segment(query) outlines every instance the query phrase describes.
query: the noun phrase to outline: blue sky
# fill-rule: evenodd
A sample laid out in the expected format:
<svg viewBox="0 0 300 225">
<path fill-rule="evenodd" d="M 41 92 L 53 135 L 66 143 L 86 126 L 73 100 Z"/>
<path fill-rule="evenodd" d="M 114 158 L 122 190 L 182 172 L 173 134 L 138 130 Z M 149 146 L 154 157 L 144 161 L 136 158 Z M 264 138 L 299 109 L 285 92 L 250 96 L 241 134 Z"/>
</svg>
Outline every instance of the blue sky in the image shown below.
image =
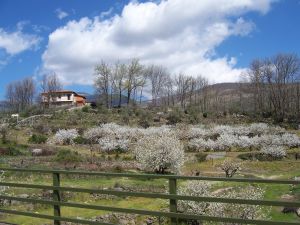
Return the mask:
<svg viewBox="0 0 300 225">
<path fill-rule="evenodd" d="M 142 63 L 147 64 L 155 63 L 165 65 L 173 74 L 184 72 L 194 75 L 201 74 L 207 77 L 213 82 L 221 82 L 238 81 L 240 73 L 244 72 L 252 59 L 270 56 L 280 52 L 291 52 L 300 55 L 300 0 L 284 0 L 276 1 L 268 0 L 236 1 L 239 3 L 229 3 L 223 10 L 222 0 L 214 1 L 182 0 L 154 1 L 150 2 L 146 1 L 78 0 L 28 0 L 24 1 L 14 0 L 0 0 L 0 99 L 4 99 L 6 86 L 9 82 L 33 75 L 38 80 L 42 73 L 56 72 L 65 84 L 65 88 L 93 93 L 93 66 L 102 59 L 112 63 L 117 60 L 127 61 L 135 57 L 140 58 Z"/>
</svg>

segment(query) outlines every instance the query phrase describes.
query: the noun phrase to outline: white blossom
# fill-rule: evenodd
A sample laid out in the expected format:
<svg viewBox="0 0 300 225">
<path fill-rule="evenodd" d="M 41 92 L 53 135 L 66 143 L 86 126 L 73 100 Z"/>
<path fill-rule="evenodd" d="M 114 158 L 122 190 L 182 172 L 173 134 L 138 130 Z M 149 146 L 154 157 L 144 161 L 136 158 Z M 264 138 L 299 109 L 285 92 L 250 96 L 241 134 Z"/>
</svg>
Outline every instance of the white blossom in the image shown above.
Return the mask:
<svg viewBox="0 0 300 225">
<path fill-rule="evenodd" d="M 64 130 L 66 129 L 62 129 L 58 131 L 57 131 L 55 135 L 47 141 L 50 144 L 56 144 L 63 145 L 70 144 L 74 144 L 74 141 L 73 141 L 77 136 L 78 138 L 78 133 L 76 129 L 70 129 Z"/>
<path fill-rule="evenodd" d="M 211 190 L 212 186 L 210 182 L 202 181 L 188 181 L 185 186 L 183 186 L 179 187 L 178 192 L 179 195 L 191 196 L 200 197 L 198 196 L 205 197 L 206 197 L 210 195 Z M 205 214 L 206 211 L 209 206 L 208 202 L 187 201 L 180 201 L 182 200 L 178 201 L 178 207 L 179 211 L 180 211 L 193 214 Z"/>
<path fill-rule="evenodd" d="M 127 139 L 117 139 L 113 137 L 106 137 L 98 139 L 98 142 L 101 150 L 104 151 L 111 151 L 116 150 L 127 151 L 128 149 L 129 144 L 129 140 Z"/>
<path fill-rule="evenodd" d="M 261 150 L 261 152 L 262 154 L 272 158 L 273 159 L 281 159 L 285 157 L 286 156 L 286 152 L 284 147 L 280 146 L 276 146 L 273 145 L 269 146 L 264 146 Z"/>
<path fill-rule="evenodd" d="M 181 172 L 179 171 L 184 162 L 184 151 L 183 146 L 178 139 L 174 136 L 163 134 L 161 135 L 152 135 L 146 136 L 139 140 L 136 145 L 134 153 L 135 153 L 137 159 L 140 163 L 144 170 L 161 173 L 164 173 L 168 171 L 175 173 Z"/>
<path fill-rule="evenodd" d="M 252 219 L 267 219 L 271 207 L 266 207 L 255 205 L 240 204 L 222 203 L 214 202 L 192 201 L 184 201 L 180 200 L 178 203 L 178 207 L 179 211 L 187 213 L 210 216 L 227 217 L 231 218 Z M 192 196 L 207 197 L 214 197 L 236 199 L 243 199 L 260 200 L 264 198 L 264 190 L 258 187 L 250 185 L 241 187 L 232 187 L 224 189 L 220 189 L 213 192 L 213 186 L 209 183 L 205 181 L 188 181 L 185 185 L 180 187 L 178 191 L 180 195 Z M 220 224 L 226 225 L 229 224 L 224 222 Z M 204 224 L 215 224 L 213 223 L 207 222 Z"/>
</svg>

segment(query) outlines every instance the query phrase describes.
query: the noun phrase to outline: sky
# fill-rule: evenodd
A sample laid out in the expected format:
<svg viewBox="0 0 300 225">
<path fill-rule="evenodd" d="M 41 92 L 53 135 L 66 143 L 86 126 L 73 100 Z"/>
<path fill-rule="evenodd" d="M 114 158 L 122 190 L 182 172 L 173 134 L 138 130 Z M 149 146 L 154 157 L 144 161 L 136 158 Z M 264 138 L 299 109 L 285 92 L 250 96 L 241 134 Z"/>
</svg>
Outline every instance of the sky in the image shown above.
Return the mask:
<svg viewBox="0 0 300 225">
<path fill-rule="evenodd" d="M 269 57 L 278 53 L 296 53 L 300 57 L 300 0 L 294 0 L 155 0 L 150 1 L 100 0 L 0 0 L 0 100 L 5 98 L 5 88 L 8 83 L 31 76 L 38 81 L 43 74 L 56 73 L 63 83 L 66 89 L 72 89 L 76 91 L 93 93 L 94 66 L 102 60 L 111 63 L 118 61 L 127 62 L 134 58 L 139 58 L 142 64 L 156 64 L 166 66 L 173 75 L 183 73 L 194 76 L 199 74 L 208 78 L 211 83 L 230 82 L 238 81 L 253 59 Z"/>
</svg>

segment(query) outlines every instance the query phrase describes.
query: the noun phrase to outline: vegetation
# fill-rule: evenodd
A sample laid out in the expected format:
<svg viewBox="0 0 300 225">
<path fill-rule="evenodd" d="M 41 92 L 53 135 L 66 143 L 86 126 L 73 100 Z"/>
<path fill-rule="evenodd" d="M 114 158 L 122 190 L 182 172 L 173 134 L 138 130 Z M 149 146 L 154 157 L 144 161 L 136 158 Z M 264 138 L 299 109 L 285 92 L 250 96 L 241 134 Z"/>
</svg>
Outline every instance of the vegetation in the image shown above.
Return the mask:
<svg viewBox="0 0 300 225">
<path fill-rule="evenodd" d="M 109 64 L 103 61 L 95 67 L 95 86 L 98 98 L 97 105 L 79 108 L 47 107 L 35 105 L 33 100 L 36 84 L 30 79 L 10 84 L 7 90 L 7 100 L 11 112 L 19 112 L 18 119 L 11 117 L 11 113 L 0 114 L 0 166 L 28 168 L 57 168 L 101 171 L 195 175 L 212 176 L 299 179 L 300 175 L 300 134 L 298 130 L 299 116 L 299 58 L 290 54 L 280 55 L 264 60 L 255 60 L 247 73 L 247 83 L 233 85 L 238 94 L 226 95 L 218 85 L 209 86 L 206 79 L 201 76 L 193 77 L 182 74 L 171 76 L 163 66 L 153 65 L 142 65 L 137 58 L 126 64 L 122 63 Z M 178 183 L 180 193 L 196 196 L 208 196 L 253 199 L 282 200 L 286 199 L 300 201 L 299 186 L 280 186 L 229 184 L 222 182 L 189 182 L 183 181 Z M 231 204 L 179 201 L 179 207 L 182 212 L 190 212 L 203 215 L 222 216 L 252 219 L 264 219 L 270 217 L 275 220 L 300 221 L 296 214 L 284 214 L 282 208 Z M 166 184 L 162 181 L 104 178 L 91 178 L 72 175 L 64 177 L 64 185 L 69 186 L 163 193 L 167 191 Z M 166 200 L 150 200 L 142 198 L 126 198 L 86 194 L 70 195 L 66 192 L 65 200 L 134 208 L 166 210 Z M 0 179 L 12 182 L 21 181 L 47 185 L 50 180 L 38 176 L 34 178 L 29 175 L 11 173 L 1 174 Z M 62 88 L 57 76 L 53 74 L 44 77 L 39 84 L 44 92 L 49 92 L 48 100 L 55 97 L 55 91 Z M 5 190 L 1 188 L 0 193 L 19 195 L 25 194 L 31 197 L 46 197 L 52 194 L 38 190 L 25 191 L 15 188 Z M 46 224 L 49 222 L 38 220 L 29 221 L 19 216 L 0 216 L 1 220 L 28 225 L 33 224 Z M 107 213 L 87 209 L 82 212 L 87 219 L 94 219 Z M 53 209 L 33 204 L 29 210 L 48 214 Z M 21 203 L 0 202 L 7 208 L 27 210 Z M 73 209 L 64 209 L 64 215 L 77 217 L 80 213 Z M 145 91 L 150 93 L 152 100 L 146 104 L 143 100 Z M 141 223 L 145 222 L 145 217 L 138 217 L 134 219 Z M 19 91 L 30 90 L 24 94 L 25 98 L 20 98 Z M 204 221 L 182 221 L 196 224 Z M 30 115 L 42 114 L 31 119 Z"/>
</svg>

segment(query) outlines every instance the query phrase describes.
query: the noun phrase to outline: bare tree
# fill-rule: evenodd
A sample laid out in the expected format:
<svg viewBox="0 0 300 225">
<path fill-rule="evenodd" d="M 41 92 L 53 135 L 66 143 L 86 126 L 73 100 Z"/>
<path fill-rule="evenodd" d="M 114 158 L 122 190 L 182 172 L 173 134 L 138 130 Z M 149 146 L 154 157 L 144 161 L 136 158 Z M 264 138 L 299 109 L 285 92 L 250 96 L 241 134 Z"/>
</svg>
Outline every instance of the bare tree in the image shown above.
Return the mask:
<svg viewBox="0 0 300 225">
<path fill-rule="evenodd" d="M 250 66 L 250 70 L 248 74 L 251 85 L 253 96 L 253 101 L 255 112 L 263 112 L 267 110 L 274 113 L 276 120 L 281 121 L 286 118 L 287 114 L 295 116 L 299 115 L 299 86 L 300 61 L 297 55 L 293 54 L 277 54 L 279 55 L 262 60 L 254 60 Z"/>
<path fill-rule="evenodd" d="M 111 90 L 112 86 L 110 82 L 111 80 L 112 73 L 111 68 L 108 64 L 103 61 L 98 65 L 96 66 L 95 71 L 96 77 L 95 82 L 95 86 L 97 91 L 101 96 L 106 107 L 109 108 L 109 91 Z"/>
<path fill-rule="evenodd" d="M 142 85 L 140 83 L 140 79 L 142 74 L 143 68 L 138 59 L 133 59 L 130 63 L 127 68 L 127 74 L 125 82 L 125 87 L 127 94 L 127 105 L 129 105 L 132 95 L 133 90 L 135 90 L 138 86 Z"/>
<path fill-rule="evenodd" d="M 31 106 L 32 106 L 36 90 L 35 84 L 33 79 L 30 77 L 26 78 L 23 78 L 25 79 L 19 81 L 13 82 L 7 85 L 6 94 L 7 101 L 8 101 L 10 106 L 13 111 L 18 111 L 18 112 L 22 111 Z"/>
<path fill-rule="evenodd" d="M 42 93 L 45 93 L 45 95 L 47 98 L 47 102 L 50 106 L 51 102 L 52 102 L 56 100 L 57 94 L 56 92 L 60 90 L 62 90 L 62 84 L 56 73 L 51 73 L 53 74 L 44 74 L 40 82 L 40 87 L 42 91 Z"/>
<path fill-rule="evenodd" d="M 145 75 L 150 82 L 151 86 L 152 102 L 153 106 L 156 106 L 158 97 L 162 95 L 163 89 L 167 83 L 168 75 L 167 69 L 162 66 L 150 65 L 152 66 L 148 66 L 145 70 Z"/>
</svg>

